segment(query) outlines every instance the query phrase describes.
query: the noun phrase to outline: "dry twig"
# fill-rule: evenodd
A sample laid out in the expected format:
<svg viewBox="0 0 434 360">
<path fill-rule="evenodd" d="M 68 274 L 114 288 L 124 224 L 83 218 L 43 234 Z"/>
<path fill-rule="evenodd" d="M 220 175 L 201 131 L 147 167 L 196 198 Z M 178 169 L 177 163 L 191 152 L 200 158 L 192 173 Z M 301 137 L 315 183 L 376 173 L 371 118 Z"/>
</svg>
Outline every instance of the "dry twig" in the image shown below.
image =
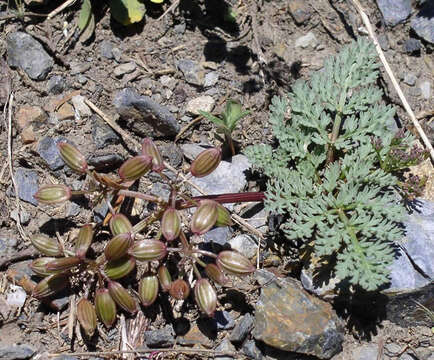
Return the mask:
<svg viewBox="0 0 434 360">
<path fill-rule="evenodd" d="M 68 0 L 48 14 L 47 19 L 50 19 L 55 16 L 69 6 L 73 5 L 74 4 L 76 0 Z"/>
<path fill-rule="evenodd" d="M 429 151 L 432 161 L 434 161 L 434 150 L 430 142 L 422 128 L 419 123 L 414 113 L 404 95 L 393 72 L 392 71 L 379 44 L 372 26 L 363 8 L 358 0 L 351 0 L 358 11 L 367 30 L 375 46 L 376 50 L 383 65 L 397 93 L 414 126 L 418 132 L 424 144 Z"/>
</svg>

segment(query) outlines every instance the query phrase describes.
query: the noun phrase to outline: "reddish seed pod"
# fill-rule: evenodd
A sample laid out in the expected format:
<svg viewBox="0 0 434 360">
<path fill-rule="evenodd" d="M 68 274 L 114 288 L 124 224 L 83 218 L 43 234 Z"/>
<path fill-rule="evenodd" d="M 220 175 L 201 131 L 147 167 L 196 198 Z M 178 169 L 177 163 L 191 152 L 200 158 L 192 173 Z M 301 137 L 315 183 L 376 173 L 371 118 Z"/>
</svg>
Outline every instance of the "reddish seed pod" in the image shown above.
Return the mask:
<svg viewBox="0 0 434 360">
<path fill-rule="evenodd" d="M 153 275 L 146 275 L 140 280 L 139 287 L 139 294 L 142 305 L 146 307 L 152 305 L 155 301 L 157 297 L 159 288 L 158 284 L 158 280 L 157 276 Z"/>
<path fill-rule="evenodd" d="M 164 163 L 162 159 L 161 155 L 156 146 L 154 142 L 149 138 L 145 138 L 143 141 L 142 146 L 142 155 L 146 155 L 151 157 L 152 159 L 152 167 L 153 171 L 158 172 L 162 171 L 164 168 Z"/>
<path fill-rule="evenodd" d="M 202 278 L 202 279 L 197 280 L 196 284 L 194 288 L 194 293 L 197 304 L 201 311 L 205 313 L 207 316 L 212 317 L 215 312 L 217 304 L 217 295 L 214 289 L 207 279 Z"/>
<path fill-rule="evenodd" d="M 169 291 L 171 287 L 172 279 L 170 274 L 166 266 L 163 265 L 159 267 L 158 272 L 158 276 L 162 290 L 165 292 Z"/>
<path fill-rule="evenodd" d="M 80 228 L 76 241 L 75 249 L 75 253 L 77 257 L 83 258 L 85 257 L 88 250 L 92 242 L 94 232 L 91 224 L 86 224 Z"/>
<path fill-rule="evenodd" d="M 178 279 L 173 282 L 172 283 L 169 292 L 169 294 L 173 297 L 178 300 L 184 300 L 189 296 L 190 292 L 190 288 L 187 282 L 182 279 Z"/>
<path fill-rule="evenodd" d="M 109 281 L 108 286 L 109 293 L 112 298 L 116 303 L 118 305 L 124 310 L 132 314 L 137 313 L 137 302 L 120 283 L 113 281 Z"/>
<path fill-rule="evenodd" d="M 114 237 L 115 236 L 124 233 L 130 232 L 133 227 L 132 225 L 126 216 L 122 214 L 118 213 L 113 216 L 110 221 L 110 229 Z"/>
<path fill-rule="evenodd" d="M 30 267 L 34 273 L 35 273 L 40 276 L 45 277 L 56 273 L 56 271 L 46 269 L 46 265 L 51 262 L 55 260 L 55 258 L 51 257 L 43 257 L 35 260 L 31 263 Z"/>
<path fill-rule="evenodd" d="M 119 175 L 123 181 L 134 181 L 138 179 L 149 171 L 152 167 L 152 157 L 145 155 L 141 155 L 129 159 L 122 164 L 118 171 Z"/>
<path fill-rule="evenodd" d="M 228 279 L 215 263 L 210 263 L 205 267 L 205 271 L 208 277 L 214 281 L 215 282 L 223 286 L 228 282 Z"/>
<path fill-rule="evenodd" d="M 200 178 L 208 175 L 214 171 L 218 166 L 221 160 L 221 148 L 211 148 L 201 152 L 197 157 L 192 163 L 190 169 L 191 174 L 196 177 Z"/>
<path fill-rule="evenodd" d="M 237 252 L 228 250 L 220 252 L 217 258 L 216 262 L 219 268 L 224 271 L 230 274 L 239 276 L 243 275 L 247 275 L 255 271 L 255 268 L 248 258 Z"/>
<path fill-rule="evenodd" d="M 41 281 L 34 287 L 32 295 L 36 298 L 39 299 L 45 298 L 53 295 L 61 291 L 67 286 L 68 282 L 67 278 L 63 275 L 58 274 L 54 274 L 45 278 Z"/>
<path fill-rule="evenodd" d="M 92 337 L 96 329 L 97 323 L 97 317 L 94 305 L 88 300 L 83 298 L 77 303 L 77 317 L 79 322 L 85 333 L 89 338 Z"/>
<path fill-rule="evenodd" d="M 192 218 L 191 223 L 191 231 L 197 235 L 201 235 L 205 233 L 212 228 L 215 224 L 217 220 L 218 215 L 217 206 L 217 202 L 210 200 L 202 200 L 199 206 L 195 212 Z"/>
<path fill-rule="evenodd" d="M 104 324 L 109 329 L 114 323 L 116 319 L 116 305 L 109 293 L 109 289 L 101 288 L 96 290 L 95 297 L 95 306 L 98 317 Z"/>
<path fill-rule="evenodd" d="M 46 267 L 47 271 L 65 271 L 71 269 L 81 263 L 82 260 L 79 257 L 75 256 L 71 256 L 73 257 L 69 257 L 59 258 L 54 260 L 46 264 Z"/>
<path fill-rule="evenodd" d="M 133 256 L 140 261 L 148 261 L 159 260 L 165 257 L 167 252 L 167 247 L 163 242 L 156 240 L 143 240 L 141 241 L 136 241 L 129 251 L 129 254 Z"/>
<path fill-rule="evenodd" d="M 35 248 L 45 255 L 49 256 L 53 256 L 53 257 L 62 255 L 62 254 L 58 241 L 41 234 L 40 234 L 33 236 L 29 239 Z"/>
<path fill-rule="evenodd" d="M 118 235 L 117 235 L 108 242 L 105 248 L 104 253 L 107 260 L 110 261 L 118 259 L 126 255 L 130 247 L 133 243 L 133 241 L 130 233 L 123 233 Z"/>
<path fill-rule="evenodd" d="M 178 237 L 180 233 L 181 229 L 181 220 L 179 214 L 177 210 L 173 208 L 167 208 L 164 213 L 161 222 L 161 230 L 163 235 L 168 241 L 172 241 Z"/>
<path fill-rule="evenodd" d="M 38 202 L 51 205 L 58 204 L 68 201 L 71 197 L 71 189 L 63 184 L 54 184 L 48 185 L 41 186 L 38 190 L 33 196 Z"/>
<path fill-rule="evenodd" d="M 77 148 L 70 144 L 65 142 L 59 142 L 57 145 L 61 157 L 65 164 L 73 170 L 79 173 L 85 173 L 88 167 L 85 157 L 81 153 Z"/>
</svg>

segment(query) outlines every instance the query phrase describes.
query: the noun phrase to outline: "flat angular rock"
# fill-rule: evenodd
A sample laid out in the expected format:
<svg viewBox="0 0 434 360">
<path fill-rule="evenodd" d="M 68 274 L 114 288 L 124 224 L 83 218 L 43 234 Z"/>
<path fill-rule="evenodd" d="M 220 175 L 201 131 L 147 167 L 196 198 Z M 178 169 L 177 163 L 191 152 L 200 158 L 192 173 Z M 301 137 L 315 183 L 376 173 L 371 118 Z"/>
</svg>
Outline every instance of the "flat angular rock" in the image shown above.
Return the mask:
<svg viewBox="0 0 434 360">
<path fill-rule="evenodd" d="M 411 7 L 411 0 L 377 0 L 378 6 L 383 16 L 385 23 L 390 26 L 394 26 L 406 20 L 410 16 L 412 8 Z"/>
<path fill-rule="evenodd" d="M 223 227 L 216 227 L 210 230 L 203 235 L 203 239 L 205 243 L 210 243 L 212 242 L 219 245 L 224 246 L 226 245 L 231 236 L 233 232 L 233 231 L 230 227 L 226 226 L 221 226 Z"/>
<path fill-rule="evenodd" d="M 418 36 L 431 43 L 434 43 L 434 7 L 432 1 L 426 1 L 426 2 L 421 10 L 413 18 L 411 22 L 411 28 L 416 32 Z"/>
<path fill-rule="evenodd" d="M 92 126 L 92 137 L 95 144 L 98 149 L 102 149 L 111 144 L 117 144 L 120 142 L 120 138 L 116 132 L 101 119 L 98 115 L 95 114 L 91 116 Z"/>
<path fill-rule="evenodd" d="M 329 359 L 342 350 L 343 334 L 343 326 L 332 308 L 330 304 L 310 295 L 293 279 L 289 278 L 277 282 L 273 282 L 262 288 L 261 295 L 255 309 L 255 318 L 253 336 L 257 339 L 276 349 L 316 356 L 321 359 Z"/>
<path fill-rule="evenodd" d="M 51 170 L 57 170 L 63 167 L 64 163 L 60 155 L 56 144 L 63 141 L 67 141 L 67 139 L 63 137 L 51 138 L 53 137 L 44 137 L 38 142 L 37 149 L 38 154 L 43 158 Z"/>
<path fill-rule="evenodd" d="M 204 85 L 205 72 L 200 65 L 196 62 L 192 60 L 188 59 L 181 59 L 176 62 L 177 68 L 182 72 L 186 81 L 190 84 L 200 86 Z"/>
<path fill-rule="evenodd" d="M 144 338 L 145 336 L 145 343 L 150 347 L 169 347 L 175 344 L 174 332 L 171 325 L 166 325 L 163 329 L 145 331 Z"/>
<path fill-rule="evenodd" d="M 32 196 L 38 191 L 38 176 L 36 172 L 30 169 L 18 168 L 15 173 L 15 179 L 18 189 L 18 197 L 22 200 L 32 204 L 36 206 L 38 204 L 37 200 Z"/>
<path fill-rule="evenodd" d="M 252 315 L 248 313 L 247 313 L 239 320 L 232 331 L 230 335 L 229 340 L 234 343 L 242 343 L 245 339 L 253 327 L 253 323 L 254 319 Z"/>
<path fill-rule="evenodd" d="M 253 258 L 256 255 L 257 251 L 257 245 L 253 238 L 250 236 L 246 234 L 241 234 L 229 240 L 229 244 L 230 244 L 232 249 L 237 251 L 249 258 Z"/>
<path fill-rule="evenodd" d="M 88 164 L 96 168 L 95 169 L 95 170 L 100 171 L 106 171 L 113 170 L 119 167 L 123 163 L 125 159 L 120 155 L 116 153 L 112 154 L 96 155 L 91 156 L 88 160 Z"/>
<path fill-rule="evenodd" d="M 306 2 L 302 0 L 290 0 L 288 4 L 288 8 L 291 15 L 294 19 L 297 24 L 300 25 L 304 23 L 308 20 L 309 20 L 311 16 L 311 12 L 307 2 Z"/>
<path fill-rule="evenodd" d="M 35 353 L 35 351 L 32 346 L 26 344 L 18 345 L 12 345 L 8 344 L 0 343 L 0 359 L 5 360 L 23 360 L 31 358 Z"/>
<path fill-rule="evenodd" d="M 113 102 L 116 109 L 122 119 L 126 122 L 128 127 L 139 135 L 151 137 L 166 136 L 174 136 L 179 132 L 180 127 L 176 119 L 170 111 L 166 107 L 159 104 L 147 96 L 140 96 L 134 89 L 126 88 L 117 93 Z"/>
<path fill-rule="evenodd" d="M 264 357 L 261 352 L 260 350 L 256 345 L 256 344 L 254 340 L 248 340 L 243 344 L 242 348 L 242 352 L 251 359 L 256 360 L 262 360 Z"/>
<path fill-rule="evenodd" d="M 7 44 L 7 60 L 9 65 L 13 67 L 18 67 L 25 71 L 30 78 L 34 80 L 44 80 L 53 67 L 54 63 L 53 59 L 47 53 L 39 42 L 29 35 L 23 32 L 9 33 L 6 40 Z"/>
</svg>

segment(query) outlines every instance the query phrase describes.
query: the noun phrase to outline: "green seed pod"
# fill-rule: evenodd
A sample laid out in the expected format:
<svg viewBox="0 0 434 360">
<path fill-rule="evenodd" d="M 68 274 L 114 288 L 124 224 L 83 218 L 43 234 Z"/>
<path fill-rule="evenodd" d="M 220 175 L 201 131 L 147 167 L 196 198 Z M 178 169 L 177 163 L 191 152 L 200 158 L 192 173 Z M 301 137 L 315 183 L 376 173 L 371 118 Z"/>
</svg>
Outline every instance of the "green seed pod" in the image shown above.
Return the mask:
<svg viewBox="0 0 434 360">
<path fill-rule="evenodd" d="M 215 263 L 210 263 L 205 267 L 205 271 L 208 277 L 214 281 L 215 282 L 223 286 L 228 282 L 228 279 Z"/>
<path fill-rule="evenodd" d="M 158 284 L 158 280 L 157 276 L 153 275 L 146 275 L 140 280 L 139 287 L 139 294 L 142 305 L 146 307 L 152 305 L 155 301 L 157 297 L 159 288 Z"/>
<path fill-rule="evenodd" d="M 64 275 L 58 274 L 54 274 L 45 278 L 36 285 L 33 290 L 33 297 L 40 299 L 48 297 L 53 295 L 59 292 L 65 288 L 68 284 L 68 279 Z"/>
<path fill-rule="evenodd" d="M 134 269 L 136 265 L 136 260 L 132 257 L 124 257 L 119 259 L 107 262 L 104 269 L 105 274 L 111 279 L 116 280 L 126 276 Z"/>
<path fill-rule="evenodd" d="M 159 267 L 158 272 L 158 276 L 162 290 L 165 292 L 169 291 L 171 286 L 172 280 L 171 276 L 166 266 L 163 265 Z"/>
<path fill-rule="evenodd" d="M 133 242 L 132 238 L 130 233 L 124 233 L 117 235 L 108 242 L 106 246 L 104 251 L 106 259 L 109 261 L 115 260 L 120 258 L 127 254 L 128 250 Z"/>
<path fill-rule="evenodd" d="M 142 146 L 142 155 L 146 155 L 151 157 L 152 159 L 152 167 L 153 171 L 157 172 L 161 172 L 164 168 L 164 163 L 162 159 L 161 155 L 156 146 L 154 142 L 149 138 L 145 138 L 143 141 Z"/>
<path fill-rule="evenodd" d="M 205 313 L 207 316 L 212 317 L 216 309 L 217 303 L 217 295 L 214 289 L 207 279 L 202 278 L 202 279 L 197 280 L 196 284 L 194 288 L 194 293 L 197 304 L 201 311 Z"/>
<path fill-rule="evenodd" d="M 116 303 L 118 305 L 123 309 L 128 312 L 133 314 L 137 312 L 137 302 L 120 283 L 113 281 L 109 281 L 108 286 L 109 293 L 112 298 Z"/>
<path fill-rule="evenodd" d="M 118 171 L 119 175 L 123 181 L 135 181 L 149 171 L 152 167 L 152 157 L 145 155 L 141 155 L 129 159 L 122 164 Z"/>
<path fill-rule="evenodd" d="M 227 250 L 219 253 L 216 262 L 219 268 L 224 271 L 230 274 L 240 276 L 249 274 L 255 271 L 255 268 L 248 258 L 243 255 L 239 253 L 234 251 Z"/>
<path fill-rule="evenodd" d="M 58 241 L 41 234 L 30 237 L 30 240 L 34 247 L 38 250 L 45 255 L 49 256 L 53 256 L 53 257 L 62 255 Z"/>
<path fill-rule="evenodd" d="M 192 163 L 190 169 L 191 174 L 196 177 L 200 178 L 208 175 L 214 171 L 218 166 L 221 160 L 221 148 L 211 148 L 201 152 L 197 157 Z"/>
<path fill-rule="evenodd" d="M 136 241 L 129 251 L 129 254 L 133 256 L 140 261 L 148 261 L 159 260 L 165 257 L 166 253 L 167 253 L 167 249 L 166 245 L 162 242 L 157 240 L 143 240 L 141 241 Z"/>
<path fill-rule="evenodd" d="M 110 221 L 110 229 L 114 237 L 115 236 L 123 233 L 127 233 L 130 232 L 133 227 L 132 225 L 126 216 L 122 214 L 118 213 L 113 216 Z"/>
<path fill-rule="evenodd" d="M 65 271 L 70 269 L 76 266 L 82 262 L 82 261 L 83 260 L 78 257 L 74 256 L 73 257 L 69 257 L 59 258 L 52 261 L 46 264 L 46 267 L 47 271 Z"/>
<path fill-rule="evenodd" d="M 59 204 L 68 201 L 71 197 L 71 189 L 63 184 L 53 184 L 51 185 L 45 185 L 41 186 L 38 190 L 33 196 L 40 203 L 53 205 L 54 204 Z"/>
<path fill-rule="evenodd" d="M 179 214 L 177 210 L 173 208 L 167 208 L 164 213 L 161 222 L 161 230 L 163 235 L 168 241 L 172 241 L 178 237 L 180 233 L 181 229 L 181 220 Z"/>
<path fill-rule="evenodd" d="M 187 282 L 182 279 L 178 279 L 174 281 L 173 281 L 170 288 L 169 293 L 171 296 L 178 300 L 184 300 L 189 296 L 190 292 L 190 287 Z"/>
<path fill-rule="evenodd" d="M 55 258 L 51 257 L 43 257 L 35 260 L 31 263 L 30 267 L 34 273 L 38 275 L 38 276 L 45 277 L 56 273 L 56 271 L 46 269 L 46 264 L 47 264 L 55 260 Z"/>
<path fill-rule="evenodd" d="M 83 298 L 77 304 L 77 317 L 79 322 L 85 333 L 89 338 L 92 337 L 96 329 L 97 323 L 97 317 L 96 313 L 95 308 L 92 303 L 88 300 Z"/>
<path fill-rule="evenodd" d="M 101 288 L 96 290 L 95 297 L 95 306 L 98 317 L 104 324 L 109 329 L 114 323 L 116 319 L 116 305 L 109 293 L 109 289 Z"/>
<path fill-rule="evenodd" d="M 94 232 L 91 224 L 86 224 L 80 228 L 76 241 L 75 249 L 75 253 L 77 257 L 84 258 L 92 242 Z"/>
<path fill-rule="evenodd" d="M 199 206 L 195 212 L 191 220 L 191 231 L 197 235 L 201 235 L 205 233 L 209 230 L 215 225 L 218 215 L 217 206 L 217 202 L 210 200 L 202 200 Z"/>
<path fill-rule="evenodd" d="M 85 157 L 81 153 L 81 152 L 72 145 L 68 143 L 64 142 L 60 142 L 57 144 L 58 150 L 59 148 L 60 155 L 65 164 L 73 170 L 79 173 L 86 173 L 88 166 Z"/>
<path fill-rule="evenodd" d="M 216 226 L 231 226 L 233 223 L 231 219 L 231 216 L 229 212 L 224 206 L 219 203 L 217 203 L 217 213 L 218 211 L 217 219 L 215 225 Z"/>
</svg>

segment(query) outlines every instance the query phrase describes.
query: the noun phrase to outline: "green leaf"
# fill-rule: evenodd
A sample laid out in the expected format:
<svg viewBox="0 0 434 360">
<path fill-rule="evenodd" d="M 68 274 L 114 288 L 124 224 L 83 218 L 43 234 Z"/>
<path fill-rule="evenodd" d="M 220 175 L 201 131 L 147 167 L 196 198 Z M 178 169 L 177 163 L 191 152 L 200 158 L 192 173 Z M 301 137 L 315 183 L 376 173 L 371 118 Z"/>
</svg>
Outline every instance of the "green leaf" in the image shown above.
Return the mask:
<svg viewBox="0 0 434 360">
<path fill-rule="evenodd" d="M 129 25 L 133 23 L 140 22 L 143 18 L 146 11 L 145 7 L 142 1 L 138 0 L 110 0 L 110 5 L 111 13 L 114 19 L 120 23 L 124 25 Z"/>
<path fill-rule="evenodd" d="M 82 31 L 87 27 L 91 18 L 92 12 L 91 4 L 90 0 L 83 0 L 83 1 L 79 16 L 78 25 L 79 29 Z"/>
<path fill-rule="evenodd" d="M 149 0 L 153 3 L 159 4 L 164 2 L 164 0 Z"/>
<path fill-rule="evenodd" d="M 199 111 L 200 115 L 211 121 L 216 125 L 222 128 L 226 128 L 226 126 L 225 122 L 221 119 L 211 114 L 211 113 L 200 110 Z"/>
</svg>

